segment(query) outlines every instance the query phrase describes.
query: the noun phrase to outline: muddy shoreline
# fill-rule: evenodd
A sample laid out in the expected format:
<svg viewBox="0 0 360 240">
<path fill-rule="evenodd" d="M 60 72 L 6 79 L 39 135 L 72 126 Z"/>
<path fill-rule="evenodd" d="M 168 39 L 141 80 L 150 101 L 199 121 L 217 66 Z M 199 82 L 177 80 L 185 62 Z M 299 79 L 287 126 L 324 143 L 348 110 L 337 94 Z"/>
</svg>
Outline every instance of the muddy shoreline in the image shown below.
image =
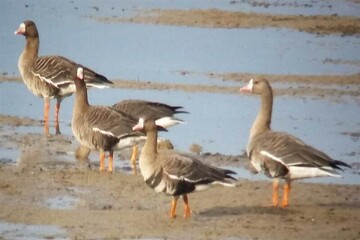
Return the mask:
<svg viewBox="0 0 360 240">
<path fill-rule="evenodd" d="M 98 173 L 98 153 L 92 153 L 87 160 L 75 160 L 75 151 L 79 145 L 72 135 L 55 135 L 50 138 L 41 135 L 42 122 L 34 119 L 2 114 L 0 116 L 0 148 L 13 153 L 11 157 L 0 156 L 0 238 L 9 239 L 19 238 L 50 239 L 225 239 L 317 239 L 360 239 L 360 185 L 324 184 L 293 182 L 289 208 L 268 207 L 271 202 L 271 181 L 259 181 L 239 176 L 236 187 L 230 188 L 216 186 L 206 191 L 190 194 L 189 199 L 192 215 L 190 219 L 182 219 L 182 201 L 178 202 L 177 219 L 169 220 L 168 213 L 171 198 L 162 194 L 157 194 L 144 183 L 141 175 L 133 176 L 128 162 L 130 151 L 115 152 L 115 161 L 121 162 L 113 174 Z M 132 17 L 105 16 L 101 17 L 83 16 L 102 23 L 134 23 L 207 28 L 282 28 L 319 35 L 360 36 L 360 18 L 335 15 L 276 15 L 235 12 L 214 9 L 206 10 L 193 10 L 153 9 L 139 11 Z M 360 74 L 307 76 L 301 75 L 277 75 L 245 73 L 196 72 L 179 69 L 175 74 L 206 77 L 220 84 L 208 84 L 158 83 L 155 78 L 140 81 L 129 79 L 111 79 L 114 83 L 114 88 L 213 93 L 220 94 L 238 94 L 239 87 L 252 78 L 267 78 L 274 84 L 275 94 L 303 98 L 319 98 L 331 101 L 355 101 L 360 103 Z M 244 155 L 229 156 L 223 153 L 203 153 L 202 160 L 212 165 L 242 168 L 246 171 L 253 171 Z M 20 78 L 4 72 L 0 74 L 0 83 L 13 82 L 23 84 Z M 325 59 L 323 64 L 348 64 L 360 66 L 359 61 L 345 61 L 337 59 Z M 341 133 L 354 137 L 358 142 L 359 130 Z M 260 1 L 247 1 L 247 3 L 267 7 L 267 3 Z M 19 130 L 24 126 L 38 129 L 37 133 Z M 354 174 L 358 174 L 359 164 L 354 161 L 353 165 Z M 198 145 L 192 150 L 201 152 Z M 41 226 L 48 231 L 37 231 Z M 229 1 L 230 5 L 241 1 Z M 234 83 L 226 86 L 221 82 Z M 95 11 L 99 11 L 99 7 L 94 6 Z"/>
<path fill-rule="evenodd" d="M 216 186 L 206 191 L 190 194 L 190 205 L 192 209 L 192 218 L 182 219 L 182 202 L 179 202 L 177 219 L 171 220 L 167 216 L 171 197 L 154 193 L 152 189 L 148 188 L 140 175 L 130 175 L 131 169 L 115 168 L 114 174 L 98 173 L 97 154 L 90 156 L 91 161 L 79 161 L 74 159 L 74 152 L 78 144 L 73 136 L 57 135 L 48 138 L 39 133 L 17 133 L 17 128 L 23 125 L 41 127 L 42 123 L 37 120 L 6 115 L 0 115 L 1 138 L 0 145 L 3 149 L 18 149 L 19 155 L 17 159 L 1 159 L 0 168 L 0 218 L 2 222 L 32 226 L 55 226 L 61 233 L 31 234 L 40 238 L 103 239 L 146 238 L 175 239 L 270 239 L 314 239 L 358 239 L 360 235 L 358 224 L 360 220 L 360 206 L 359 185 L 315 184 L 294 182 L 289 207 L 285 209 L 268 207 L 271 202 L 271 181 L 256 181 L 239 178 L 235 188 L 228 188 Z M 231 166 L 242 167 L 251 171 L 245 156 L 232 156 L 204 153 L 203 161 L 216 166 Z M 116 161 L 128 161 L 131 152 L 116 152 Z M 22 232 L 20 226 L 16 232 L 5 231 L 9 236 L 28 237 L 29 232 Z"/>
<path fill-rule="evenodd" d="M 287 84 L 283 87 L 279 88 L 274 88 L 275 94 L 279 96 L 289 95 L 287 96 L 304 97 L 304 96 L 327 99 L 334 101 L 342 101 L 347 97 L 351 97 L 360 101 L 360 74 L 346 75 L 319 75 L 315 76 L 293 75 L 278 75 L 262 74 L 240 73 L 201 73 L 186 71 L 179 71 L 178 74 L 184 75 L 205 76 L 211 79 L 215 79 L 219 81 L 226 81 L 238 83 L 238 86 L 225 86 L 209 84 L 192 84 L 170 83 L 161 83 L 149 80 L 142 81 L 136 80 L 114 79 L 110 79 L 115 84 L 111 87 L 126 89 L 162 90 L 167 90 L 189 92 L 195 93 L 196 92 L 227 94 L 238 94 L 240 86 L 241 86 L 251 78 L 265 78 L 274 83 Z M 20 77 L 14 76 L 0 76 L 0 82 L 15 82 L 22 83 Z"/>
<path fill-rule="evenodd" d="M 323 35 L 333 34 L 343 36 L 360 35 L 360 23 L 358 18 L 345 16 L 331 15 L 315 15 L 311 16 L 295 15 L 277 15 L 271 14 L 251 13 L 227 11 L 217 9 L 203 10 L 153 9 L 149 10 L 139 10 L 135 16 L 129 17 L 108 16 L 100 17 L 96 17 L 88 16 L 88 18 L 104 23 L 112 23 L 117 22 L 122 23 L 126 22 L 131 23 L 154 24 L 180 26 L 184 26 L 208 28 L 270 28 L 286 28 L 294 30 L 303 31 L 314 34 Z"/>
<path fill-rule="evenodd" d="M 169 197 L 155 193 L 144 184 L 141 177 L 121 174 L 105 175 L 92 170 L 80 170 L 65 163 L 58 163 L 58 167 L 54 169 L 39 164 L 18 168 L 1 166 L 0 171 L 0 192 L 3 202 L 0 206 L 0 218 L 4 221 L 15 223 L 54 225 L 66 230 L 68 238 L 75 239 L 122 239 L 126 238 L 193 239 L 270 239 L 311 239 L 358 239 L 360 234 L 358 227 L 359 217 L 359 186 L 328 185 L 325 189 L 323 185 L 298 183 L 293 185 L 292 206 L 286 209 L 262 207 L 270 201 L 271 190 L 270 183 L 239 180 L 237 187 L 231 188 L 215 187 L 206 191 L 190 195 L 190 202 L 193 214 L 191 219 L 182 219 L 182 204 L 179 204 L 178 213 L 179 217 L 170 221 L 167 216 L 170 201 Z M 51 208 L 46 205 L 47 199 L 65 196 L 76 200 L 66 209 Z"/>
</svg>

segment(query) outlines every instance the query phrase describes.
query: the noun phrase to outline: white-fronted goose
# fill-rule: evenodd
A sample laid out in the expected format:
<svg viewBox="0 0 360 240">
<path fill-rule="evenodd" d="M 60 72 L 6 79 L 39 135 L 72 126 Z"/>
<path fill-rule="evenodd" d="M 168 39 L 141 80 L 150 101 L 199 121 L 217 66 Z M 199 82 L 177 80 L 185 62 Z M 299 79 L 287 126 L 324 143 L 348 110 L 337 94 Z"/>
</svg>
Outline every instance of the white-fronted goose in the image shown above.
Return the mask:
<svg viewBox="0 0 360 240">
<path fill-rule="evenodd" d="M 18 35 L 24 35 L 26 38 L 26 46 L 19 58 L 18 67 L 24 82 L 29 90 L 35 95 L 44 99 L 44 131 L 47 136 L 49 136 L 49 116 L 50 100 L 56 97 L 57 101 L 55 109 L 55 124 L 56 134 L 60 134 L 59 121 L 59 112 L 62 99 L 69 96 L 75 92 L 75 88 L 71 72 L 76 71 L 77 64 L 70 60 L 60 56 L 38 56 L 39 46 L 39 36 L 37 28 L 33 21 L 24 21 L 16 32 L 14 33 Z M 85 73 L 85 81 L 87 86 L 102 88 L 108 87 L 113 83 L 105 77 L 83 66 Z"/>
<path fill-rule="evenodd" d="M 272 201 L 274 206 L 278 206 L 278 190 L 279 178 L 285 179 L 284 192 L 282 203 L 283 208 L 288 206 L 289 193 L 292 180 L 325 176 L 342 177 L 336 170 L 341 170 L 340 166 L 347 167 L 351 167 L 342 161 L 334 160 L 324 153 L 307 144 L 295 137 L 284 132 L 280 132 L 272 131 L 270 126 L 271 120 L 273 101 L 273 94 L 272 89 L 267 80 L 263 79 L 255 80 L 251 79 L 247 86 L 240 89 L 241 92 L 249 92 L 255 94 L 260 95 L 261 99 L 261 108 L 250 130 L 250 135 L 247 147 L 247 154 L 252 164 L 258 172 L 263 172 L 267 177 L 274 178 L 273 187 L 273 196 Z"/>
<path fill-rule="evenodd" d="M 78 67 L 74 79 L 76 87 L 75 100 L 72 119 L 72 132 L 81 145 L 93 150 L 100 150 L 100 171 L 104 171 L 105 167 L 104 166 L 105 152 L 109 152 L 109 162 L 108 171 L 113 172 L 113 151 L 116 149 L 122 149 L 133 146 L 136 142 L 145 137 L 138 132 L 132 132 L 132 126 L 137 123 L 137 120 L 127 114 L 110 107 L 98 106 L 91 106 L 88 101 L 87 96 L 87 89 L 84 80 L 86 72 L 83 72 L 83 67 Z"/>
<path fill-rule="evenodd" d="M 234 186 L 234 180 L 237 180 L 230 175 L 235 174 L 234 171 L 217 168 L 203 163 L 193 156 L 190 155 L 177 153 L 172 150 L 162 151 L 157 151 L 157 127 L 153 118 L 145 120 L 140 117 L 138 124 L 132 128 L 137 131 L 144 130 L 146 133 L 147 138 L 144 146 L 141 151 L 139 162 L 141 172 L 147 185 L 157 192 L 163 192 L 173 197 L 169 216 L 173 219 L 176 215 L 176 211 L 177 199 L 182 195 L 184 202 L 184 217 L 189 217 L 191 214 L 187 194 L 188 194 L 196 190 L 201 190 L 206 188 L 211 184 L 221 184 L 227 186 Z"/>
<path fill-rule="evenodd" d="M 137 119 L 141 118 L 148 119 L 155 119 L 156 125 L 160 126 L 164 128 L 168 128 L 181 123 L 184 123 L 184 121 L 178 118 L 174 117 L 175 114 L 184 113 L 189 113 L 181 109 L 184 107 L 178 106 L 171 106 L 163 103 L 146 101 L 142 100 L 130 99 L 128 100 L 124 100 L 117 103 L 113 105 L 113 108 L 128 114 Z M 134 174 L 137 174 L 136 164 L 136 160 L 138 156 L 138 146 L 137 144 L 133 146 L 133 151 L 131 159 L 130 159 Z"/>
</svg>

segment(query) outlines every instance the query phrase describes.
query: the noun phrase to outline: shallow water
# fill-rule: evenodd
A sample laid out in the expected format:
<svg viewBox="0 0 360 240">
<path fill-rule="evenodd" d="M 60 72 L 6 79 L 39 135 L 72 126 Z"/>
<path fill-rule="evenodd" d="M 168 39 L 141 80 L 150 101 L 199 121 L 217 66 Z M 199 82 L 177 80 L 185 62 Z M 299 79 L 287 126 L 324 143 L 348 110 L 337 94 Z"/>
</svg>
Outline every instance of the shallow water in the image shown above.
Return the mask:
<svg viewBox="0 0 360 240">
<path fill-rule="evenodd" d="M 359 4 L 354 3 L 350 1 L 334 0 L 330 1 L 317 0 L 307 1 L 292 1 L 280 0 L 282 1 L 274 0 L 262 1 L 244 0 L 239 1 L 235 1 L 231 9 L 235 10 L 233 9 L 244 11 L 266 13 L 272 14 L 309 15 L 330 15 L 334 14 L 348 16 L 360 16 L 360 8 Z"/>
<path fill-rule="evenodd" d="M 92 68 L 112 79 L 117 78 L 166 82 L 216 83 L 212 80 L 198 76 L 192 77 L 180 75 L 177 71 L 214 72 L 248 72 L 274 74 L 349 74 L 358 72 L 358 64 L 352 64 L 360 61 L 360 42 L 358 37 L 320 36 L 291 30 L 270 28 L 262 29 L 216 29 L 121 23 L 104 24 L 83 16 L 122 16 L 134 12 L 138 9 L 146 9 L 161 6 L 165 9 L 168 4 L 163 1 L 124 1 L 120 3 L 104 1 L 100 4 L 84 1 L 74 3 L 68 2 L 64 3 L 53 2 L 50 6 L 46 2 L 24 1 L 0 1 L 0 19 L 2 23 L 0 34 L 3 44 L 0 45 L 0 55 L 1 61 L 0 72 L 5 72 L 11 75 L 18 75 L 17 64 L 18 57 L 23 49 L 25 40 L 22 36 L 14 36 L 13 33 L 24 19 L 33 19 L 36 23 L 40 32 L 41 46 L 39 55 L 57 54 L 65 56 Z M 199 4 L 195 1 L 171 2 L 172 8 L 188 8 L 213 5 L 221 9 L 229 7 L 229 3 L 222 1 L 205 1 L 209 4 Z M 342 7 L 333 7 L 334 11 L 350 11 L 357 9 L 347 2 L 343 2 Z M 239 9 L 246 10 L 247 3 L 232 4 L 230 9 L 240 5 Z M 303 9 L 302 15 L 312 8 L 299 6 L 294 9 Z M 335 64 L 328 60 L 340 60 L 345 64 Z M 284 1 L 284 6 L 289 6 L 288 2 Z M 100 10 L 95 10 L 94 6 L 98 6 Z M 318 8 L 326 13 L 325 8 Z M 56 14 L 46 14 L 53 11 Z M 220 80 L 216 84 L 223 84 Z M 261 9 L 256 6 L 252 9 Z M 316 2 L 312 1 L 315 7 Z"/>
<path fill-rule="evenodd" d="M 67 210 L 76 208 L 76 205 L 79 203 L 80 199 L 67 195 L 62 195 L 60 196 L 59 196 L 48 198 L 43 202 L 39 203 L 39 205 L 44 206 L 51 209 L 63 210 Z"/>
<path fill-rule="evenodd" d="M 56 240 L 65 239 L 70 239 L 70 238 L 65 230 L 59 227 L 50 225 L 32 225 L 17 223 L 16 224 L 5 222 L 0 222 L 0 235 L 5 239 L 29 240 L 46 239 L 52 239 Z"/>
<path fill-rule="evenodd" d="M 360 17 L 360 5 L 349 1 L 312 1 L 308 4 L 301 1 L 270 0 L 266 6 L 256 5 L 257 1 L 189 0 L 170 1 L 166 0 L 85 1 L 49 1 L 1 0 L 0 5 L 0 73 L 18 76 L 17 61 L 25 42 L 24 37 L 12 35 L 24 19 L 32 19 L 38 24 L 41 40 L 40 55 L 57 54 L 62 55 L 88 66 L 112 79 L 116 78 L 176 83 L 213 84 L 224 86 L 236 86 L 236 83 L 219 81 L 200 75 L 181 75 L 178 71 L 211 72 L 247 72 L 271 74 L 350 74 L 359 72 L 360 52 L 359 37 L 319 36 L 286 29 L 208 29 L 137 24 L 101 24 L 84 16 L 127 16 L 143 9 L 164 8 L 189 9 L 193 8 L 204 9 L 217 8 L 226 10 L 278 14 L 334 14 Z M 110 105 L 122 99 L 137 98 L 184 106 L 191 114 L 180 115 L 188 124 L 175 127 L 160 136 L 170 139 L 178 150 L 187 151 L 192 142 L 200 144 L 206 152 L 240 155 L 245 149 L 249 129 L 260 105 L 258 99 L 250 96 L 201 93 L 187 93 L 175 91 L 150 91 L 109 89 L 89 91 L 90 102 L 97 105 Z M 352 98 L 344 104 L 315 99 L 280 97 L 275 100 L 273 128 L 291 133 L 331 155 L 348 163 L 359 163 L 360 148 L 359 138 L 341 134 L 345 132 L 358 132 L 360 125 L 359 105 Z M 43 120 L 43 101 L 32 95 L 22 83 L 0 83 L 0 113 Z M 66 229 L 50 225 L 31 225 L 0 222 L 0 236 L 5 239 L 69 239 Z M 62 195 L 46 199 L 40 206 L 63 210 L 75 208 L 80 200 L 69 195 Z M 345 184 L 360 184 L 360 170 L 347 170 L 343 173 L 344 179 L 324 178 L 304 180 L 310 182 Z M 72 135 L 70 126 L 73 101 L 72 97 L 63 100 L 60 116 L 62 134 Z M 21 149 L 10 147 L 0 149 L 0 164 L 18 164 Z M 230 168 L 237 172 L 237 177 L 253 180 L 264 180 L 268 178 L 261 174 L 253 175 L 243 168 Z M 127 173 L 131 172 L 129 161 L 115 161 L 115 169 Z M 18 127 L 19 133 L 42 133 L 43 127 Z M 74 162 L 73 152 L 55 159 Z M 90 153 L 91 163 L 97 163 L 98 153 Z M 335 64 L 328 60 L 339 60 L 344 64 Z M 53 102 L 50 117 L 53 121 Z M 78 192 L 86 190 L 73 189 Z"/>
<path fill-rule="evenodd" d="M 140 96 L 146 100 L 165 102 L 170 104 L 183 106 L 191 114 L 182 114 L 178 116 L 187 122 L 172 128 L 166 133 L 161 133 L 161 137 L 170 139 L 177 150 L 188 151 L 191 144 L 196 143 L 203 146 L 203 152 L 221 153 L 231 155 L 238 155 L 245 151 L 249 130 L 259 108 L 259 99 L 248 95 L 235 94 L 187 93 L 176 91 L 166 91 L 115 89 L 106 89 L 89 91 L 90 103 L 98 105 L 111 105 L 120 100 L 134 98 Z M 357 162 L 360 151 L 358 138 L 343 134 L 345 132 L 356 132 L 360 125 L 360 116 L 353 113 L 358 112 L 359 106 L 357 102 L 353 101 L 339 102 L 329 102 L 324 100 L 286 97 L 276 97 L 275 102 L 272 125 L 274 129 L 288 132 L 302 139 L 309 144 L 314 146 L 336 159 L 344 161 L 349 164 Z M 0 98 L 2 103 L 0 109 L 0 114 L 20 115 L 26 117 L 42 120 L 43 101 L 33 96 L 22 83 L 0 83 Z M 61 121 L 60 126 L 63 134 L 72 135 L 70 126 L 72 114 L 73 96 L 64 100 L 61 108 L 60 117 Z M 346 174 L 350 173 L 351 181 L 335 180 L 339 183 L 360 183 L 360 175 L 348 170 Z M 42 133 L 42 127 L 21 127 L 20 131 L 26 133 L 31 132 Z M 21 99 L 8 97 L 3 98 L 9 91 L 15 91 L 21 95 Z M 127 161 L 118 161 L 118 168 L 129 171 L 130 169 Z M 326 182 L 334 180 L 330 178 L 324 178 L 315 181 Z M 97 161 L 97 156 L 90 157 L 93 161 Z M 21 104 L 14 104 L 19 100 Z M 53 112 L 49 117 L 53 119 Z M 106 98 L 103 96 L 106 91 Z M 54 131 L 54 127 L 49 130 Z"/>
<path fill-rule="evenodd" d="M 17 164 L 19 160 L 18 155 L 19 157 L 19 149 L 13 148 L 0 148 L 1 155 L 0 160 L 0 164 L 6 164 L 15 165 Z"/>
<path fill-rule="evenodd" d="M 360 16 L 360 5 L 347 1 L 311 1 L 311 7 L 305 4 L 288 1 L 269 1 L 269 6 L 262 6 L 253 1 L 219 1 L 162 1 L 104 1 L 100 2 L 88 1 L 67 2 L 7 1 L 0 1 L 1 40 L 0 51 L 0 72 L 12 75 L 19 75 L 17 68 L 18 57 L 24 47 L 25 41 L 23 37 L 12 35 L 24 19 L 33 19 L 39 28 L 41 41 L 40 55 L 60 54 L 90 67 L 112 79 L 116 78 L 173 83 L 214 84 L 225 86 L 236 86 L 236 83 L 214 80 L 202 75 L 183 75 L 178 71 L 211 72 L 248 72 L 272 74 L 350 74 L 359 72 L 360 52 L 360 42 L 358 37 L 322 36 L 284 29 L 217 29 L 118 23 L 104 24 L 88 18 L 88 16 L 128 16 L 142 9 L 163 8 L 189 9 L 194 8 L 217 8 L 226 10 L 288 14 L 332 14 Z M 257 98 L 244 95 L 233 95 L 202 93 L 187 93 L 176 91 L 152 91 L 109 89 L 105 90 L 91 90 L 89 94 L 90 103 L 98 105 L 111 105 L 122 99 L 137 98 L 184 106 L 191 114 L 185 114 L 178 116 L 188 123 L 175 127 L 160 136 L 171 139 L 177 149 L 186 151 L 193 142 L 204 147 L 204 152 L 218 152 L 226 154 L 239 154 L 244 151 L 248 136 L 248 132 L 258 110 L 259 102 Z M 348 163 L 358 162 L 360 151 L 358 139 L 341 133 L 358 131 L 360 124 L 359 106 L 353 98 L 344 103 L 335 103 L 317 99 L 280 97 L 276 99 L 273 117 L 273 128 L 291 133 L 331 155 Z M 0 83 L 0 113 L 28 117 L 41 120 L 43 112 L 43 101 L 33 96 L 22 83 Z M 61 129 L 63 134 L 72 135 L 70 127 L 73 101 L 72 97 L 64 100 L 60 111 Z M 42 133 L 42 127 L 23 127 L 18 131 Z M 4 162 L 7 155 L 16 156 L 17 152 L 10 149 L 2 151 Z M 339 60 L 345 64 L 335 64 L 327 60 Z M 49 118 L 53 120 L 53 104 Z M 276 89 L 286 85 L 277 84 Z"/>
<path fill-rule="evenodd" d="M 92 89 L 89 93 L 90 104 L 99 105 L 111 105 L 120 100 L 140 97 L 146 100 L 165 102 L 170 104 L 183 106 L 190 114 L 177 115 L 187 123 L 172 128 L 168 133 L 162 133 L 163 137 L 171 139 L 180 148 L 185 149 L 194 142 L 204 146 L 204 151 L 232 154 L 239 154 L 245 147 L 249 129 L 256 116 L 259 106 L 258 98 L 252 96 L 237 94 L 188 93 L 177 91 L 132 90 L 114 89 L 98 90 Z M 358 103 L 349 101 L 337 103 L 316 99 L 308 99 L 285 97 L 277 97 L 275 101 L 273 117 L 273 128 L 290 132 L 298 136 L 311 144 L 317 145 L 321 149 L 329 149 L 331 156 L 333 151 L 337 149 L 341 157 L 353 151 L 359 152 L 357 141 L 348 136 L 340 133 L 347 132 L 354 132 L 360 125 L 360 116 L 354 114 L 358 109 Z M 43 102 L 40 98 L 34 97 L 22 83 L 1 83 L 0 94 L 1 104 L 0 113 L 4 114 L 17 115 L 42 120 Z M 63 134 L 72 135 L 70 127 L 73 103 L 73 96 L 63 101 L 60 114 L 61 124 L 61 130 Z M 12 90 L 20 94 L 22 98 L 2 97 Z M 36 130 L 41 133 L 42 127 L 24 127 L 24 132 L 31 132 Z M 53 120 L 53 108 L 49 119 Z M 224 139 L 232 139 L 232 141 L 224 141 Z M 341 148 L 337 145 L 342 142 Z M 106 91 L 106 98 L 103 96 Z"/>
</svg>

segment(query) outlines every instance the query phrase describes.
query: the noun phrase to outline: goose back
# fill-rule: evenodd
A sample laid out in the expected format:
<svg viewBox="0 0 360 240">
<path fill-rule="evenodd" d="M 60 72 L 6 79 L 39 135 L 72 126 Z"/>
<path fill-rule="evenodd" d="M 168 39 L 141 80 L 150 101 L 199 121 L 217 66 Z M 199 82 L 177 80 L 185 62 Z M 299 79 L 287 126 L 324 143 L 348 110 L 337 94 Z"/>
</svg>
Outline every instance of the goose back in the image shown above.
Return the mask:
<svg viewBox="0 0 360 240">
<path fill-rule="evenodd" d="M 20 73 L 24 82 L 30 91 L 35 95 L 44 98 L 56 98 L 61 99 L 70 95 L 75 92 L 75 88 L 72 76 L 72 72 L 76 71 L 76 67 L 78 64 L 62 56 L 45 56 L 39 57 L 38 54 L 40 41 L 39 38 L 39 34 L 36 26 L 33 21 L 28 20 L 23 22 L 15 33 L 23 35 L 26 37 L 26 45 L 21 55 L 20 54 L 18 65 Z M 95 72 L 88 68 L 83 66 L 85 74 L 85 81 L 87 86 L 101 88 L 109 87 L 113 83 L 105 77 Z"/>
<path fill-rule="evenodd" d="M 72 130 L 75 136 L 82 145 L 92 149 L 101 149 L 105 151 L 113 150 L 120 140 L 124 139 L 131 136 L 140 136 L 142 133 L 134 132 L 132 130 L 132 126 L 137 123 L 136 119 L 125 113 L 116 110 L 110 107 L 98 106 L 91 106 L 88 101 L 86 86 L 84 80 L 84 72 L 82 67 L 78 67 L 78 75 L 74 77 L 75 79 L 76 93 L 73 111 L 72 124 Z"/>
<path fill-rule="evenodd" d="M 139 163 L 141 172 L 146 183 L 157 192 L 163 192 L 169 195 L 176 196 L 186 194 L 196 190 L 201 190 L 207 188 L 208 185 L 217 183 L 229 186 L 233 186 L 232 180 L 236 180 L 230 174 L 235 174 L 233 171 L 217 168 L 203 163 L 193 155 L 177 153 L 172 150 L 168 150 L 158 151 L 156 147 L 157 133 L 155 122 L 153 119 L 145 123 L 145 130 L 147 135 L 147 139 L 141 153 Z"/>
<path fill-rule="evenodd" d="M 260 80 L 250 80 L 248 85 L 240 90 L 254 93 L 260 95 L 261 99 L 261 107 L 257 117 L 252 126 L 247 147 L 247 152 L 253 166 L 260 172 L 264 172 L 266 176 L 274 178 L 279 177 L 287 179 L 297 179 L 325 176 L 342 177 L 336 170 L 341 170 L 340 166 L 351 167 L 345 163 L 337 160 L 334 160 L 324 153 L 305 143 L 301 140 L 291 135 L 284 132 L 280 132 L 272 131 L 270 127 L 271 119 L 273 96 L 271 86 L 264 78 Z"/>
<path fill-rule="evenodd" d="M 178 106 L 171 106 L 166 104 L 141 100 L 133 99 L 124 100 L 117 103 L 112 106 L 118 110 L 126 113 L 132 116 L 137 119 L 141 118 L 146 119 L 155 119 L 157 125 L 167 128 L 180 123 L 185 123 L 181 119 L 174 117 L 175 114 L 184 113 L 189 113 L 182 110 L 182 107 Z"/>
</svg>

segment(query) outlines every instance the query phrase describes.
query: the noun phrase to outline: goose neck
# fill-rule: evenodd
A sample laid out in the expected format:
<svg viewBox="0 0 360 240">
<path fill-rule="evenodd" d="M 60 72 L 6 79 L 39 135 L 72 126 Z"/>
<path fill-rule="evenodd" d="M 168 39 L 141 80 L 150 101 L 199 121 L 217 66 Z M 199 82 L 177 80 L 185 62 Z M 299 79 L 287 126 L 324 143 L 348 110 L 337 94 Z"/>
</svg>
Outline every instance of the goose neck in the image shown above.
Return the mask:
<svg viewBox="0 0 360 240">
<path fill-rule="evenodd" d="M 151 130 L 146 133 L 147 137 L 147 139 L 144 145 L 143 150 L 144 153 L 150 155 L 156 155 L 157 153 L 157 131 L 155 130 Z"/>
<path fill-rule="evenodd" d="M 269 89 L 271 90 L 266 92 L 262 94 L 261 95 L 261 106 L 255 121 L 254 122 L 252 126 L 250 134 L 250 138 L 252 138 L 255 136 L 271 129 L 270 127 L 271 123 L 272 112 L 273 102 L 273 97 L 271 89 Z"/>
</svg>

